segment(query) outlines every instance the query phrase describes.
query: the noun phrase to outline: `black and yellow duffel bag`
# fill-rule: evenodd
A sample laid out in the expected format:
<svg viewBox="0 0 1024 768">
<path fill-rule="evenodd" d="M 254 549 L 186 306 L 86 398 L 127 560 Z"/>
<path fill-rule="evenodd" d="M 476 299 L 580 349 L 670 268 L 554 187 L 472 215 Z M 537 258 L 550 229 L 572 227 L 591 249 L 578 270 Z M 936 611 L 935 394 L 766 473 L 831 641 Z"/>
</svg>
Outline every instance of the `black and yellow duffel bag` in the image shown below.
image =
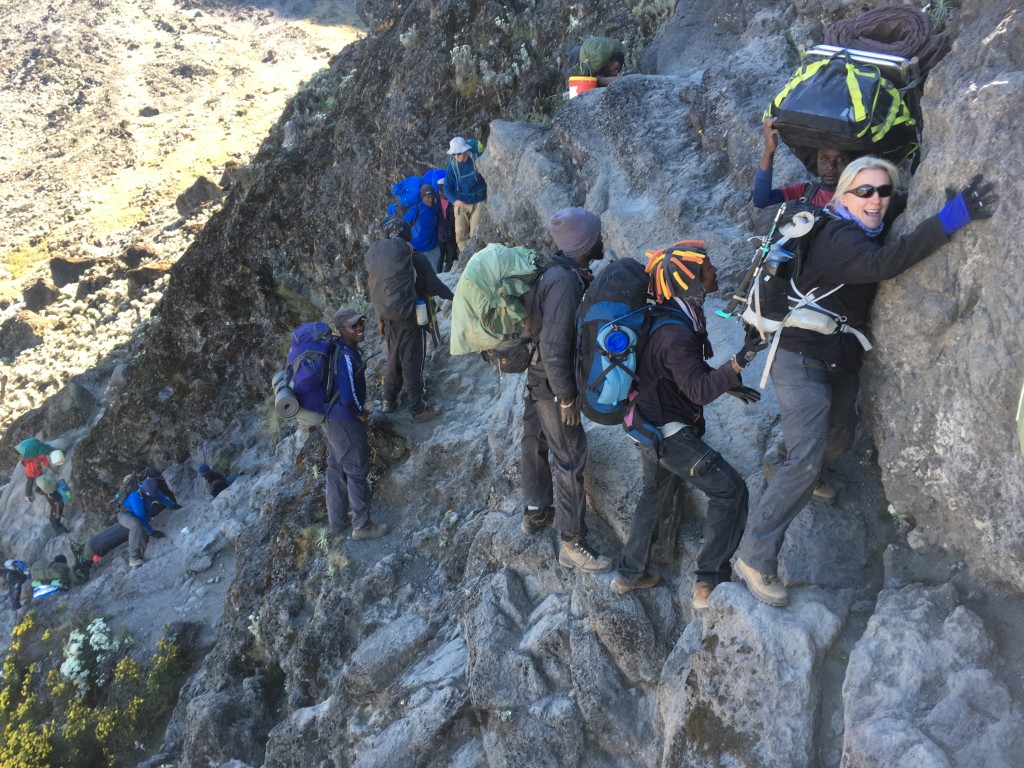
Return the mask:
<svg viewBox="0 0 1024 768">
<path fill-rule="evenodd" d="M 868 153 L 882 156 L 897 163 L 913 154 L 918 146 L 917 124 L 899 90 L 872 64 L 854 60 L 849 51 L 841 50 L 830 59 L 806 60 L 782 91 L 773 100 L 765 116 L 776 116 L 775 127 L 786 144 L 793 148 L 832 148 L 861 154 Z"/>
</svg>

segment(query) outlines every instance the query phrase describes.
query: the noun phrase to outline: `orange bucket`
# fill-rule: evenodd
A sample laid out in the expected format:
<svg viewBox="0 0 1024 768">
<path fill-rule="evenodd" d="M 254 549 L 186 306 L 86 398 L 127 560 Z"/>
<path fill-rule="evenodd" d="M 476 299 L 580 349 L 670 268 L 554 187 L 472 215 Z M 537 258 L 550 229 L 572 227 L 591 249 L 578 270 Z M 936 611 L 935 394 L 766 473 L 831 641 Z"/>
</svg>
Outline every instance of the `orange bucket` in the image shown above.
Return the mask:
<svg viewBox="0 0 1024 768">
<path fill-rule="evenodd" d="M 597 78 L 592 76 L 571 76 L 569 79 L 569 98 L 574 98 L 582 93 L 593 89 L 597 87 Z"/>
</svg>

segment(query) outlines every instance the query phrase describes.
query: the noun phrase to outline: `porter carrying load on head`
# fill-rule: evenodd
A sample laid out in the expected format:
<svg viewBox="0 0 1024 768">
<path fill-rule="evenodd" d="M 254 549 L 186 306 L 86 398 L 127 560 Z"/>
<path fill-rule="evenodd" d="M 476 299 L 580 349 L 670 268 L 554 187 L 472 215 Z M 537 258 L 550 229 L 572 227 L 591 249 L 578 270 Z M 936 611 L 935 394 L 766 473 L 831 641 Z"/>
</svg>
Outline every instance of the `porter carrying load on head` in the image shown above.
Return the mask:
<svg viewBox="0 0 1024 768">
<path fill-rule="evenodd" d="M 786 85 L 772 101 L 763 118 L 775 117 L 773 129 L 812 172 L 816 168 L 818 148 L 829 148 L 857 155 L 871 153 L 897 163 L 912 156 L 919 148 L 919 121 L 911 111 L 907 95 L 919 89 L 920 81 L 915 64 L 902 58 L 857 50 L 820 46 L 811 51 Z"/>
</svg>

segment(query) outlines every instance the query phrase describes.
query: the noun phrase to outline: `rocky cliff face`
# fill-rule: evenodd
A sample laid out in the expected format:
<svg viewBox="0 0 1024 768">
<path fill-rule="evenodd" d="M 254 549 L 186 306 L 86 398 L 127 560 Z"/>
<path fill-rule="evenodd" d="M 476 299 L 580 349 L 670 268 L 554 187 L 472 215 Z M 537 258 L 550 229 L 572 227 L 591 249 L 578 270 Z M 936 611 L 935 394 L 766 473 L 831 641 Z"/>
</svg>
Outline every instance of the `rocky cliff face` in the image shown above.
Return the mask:
<svg viewBox="0 0 1024 768">
<path fill-rule="evenodd" d="M 553 532 L 527 536 L 519 530 L 518 457 L 522 382 L 440 349 L 428 363 L 429 391 L 446 416 L 429 425 L 376 413 L 370 423 L 375 465 L 375 518 L 392 523 L 395 533 L 379 541 L 321 547 L 323 446 L 318 432 L 292 432 L 258 416 L 288 328 L 348 301 L 364 306 L 360 257 L 387 202 L 388 185 L 426 159 L 437 162 L 451 134 L 486 135 L 490 206 L 479 236 L 549 249 L 543 223 L 556 208 L 579 203 L 601 214 L 609 247 L 621 258 L 684 236 L 705 238 L 728 286 L 750 258 L 746 236 L 757 231 L 746 201 L 760 147 L 760 111 L 797 62 L 795 46 L 819 37 L 824 22 L 859 11 L 861 3 L 682 3 L 643 52 L 644 71 L 553 109 L 557 79 L 552 62 L 566 35 L 608 31 L 642 49 L 655 28 L 657 6 L 536 1 L 517 4 L 411 3 L 373 15 L 374 33 L 335 59 L 331 74 L 298 95 L 252 165 L 240 171 L 230 199 L 172 272 L 144 353 L 133 362 L 120 396 L 78 448 L 72 476 L 81 493 L 99 498 L 119 469 L 140 451 L 171 464 L 215 452 L 227 462 L 244 453 L 262 476 L 246 493 L 250 515 L 233 540 L 238 565 L 214 647 L 185 690 L 153 766 L 261 765 L 640 766 L 1014 766 L 1024 760 L 1019 599 L 990 589 L 986 560 L 998 558 L 1005 579 L 1020 587 L 1014 501 L 1021 491 L 1020 455 L 1011 448 L 1009 415 L 1022 375 L 1006 297 L 1022 271 L 1009 237 L 1016 219 L 1013 149 L 993 147 L 1010 115 L 1020 71 L 1020 13 L 983 0 L 964 10 L 951 28 L 958 42 L 929 80 L 925 98 L 926 154 L 912 182 L 904 229 L 939 207 L 946 184 L 960 185 L 982 163 L 1005 201 L 995 220 L 974 226 L 881 293 L 872 330 L 879 347 L 865 379 L 863 400 L 878 448 L 867 430 L 830 478 L 841 494 L 836 507 L 809 506 L 790 530 L 781 561 L 795 599 L 785 611 L 760 605 L 739 585 L 722 585 L 702 617 L 690 610 L 691 570 L 703 516 L 703 497 L 683 492 L 663 525 L 656 560 L 663 586 L 619 599 L 608 589 L 609 576 L 582 576 L 558 567 Z M 636 495 L 637 455 L 618 430 L 592 427 L 588 471 L 592 539 L 601 551 L 618 552 Z M 747 479 L 755 502 L 764 486 L 759 459 L 778 437 L 771 389 L 758 406 L 718 403 L 710 409 L 708 438 Z M 710 326 L 718 360 L 739 346 L 740 328 L 720 320 Z M 775 179 L 803 178 L 799 163 L 780 155 Z M 908 536 L 887 511 L 890 504 L 920 525 Z M 987 153 L 964 157 L 964 138 Z"/>
</svg>

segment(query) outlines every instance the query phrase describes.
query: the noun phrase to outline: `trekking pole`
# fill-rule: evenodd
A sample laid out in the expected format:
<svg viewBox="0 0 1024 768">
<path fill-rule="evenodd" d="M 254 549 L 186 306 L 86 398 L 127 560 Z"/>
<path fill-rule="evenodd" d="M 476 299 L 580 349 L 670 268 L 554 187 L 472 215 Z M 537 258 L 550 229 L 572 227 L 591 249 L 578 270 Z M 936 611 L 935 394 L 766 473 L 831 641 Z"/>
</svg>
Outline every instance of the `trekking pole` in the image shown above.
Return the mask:
<svg viewBox="0 0 1024 768">
<path fill-rule="evenodd" d="M 779 223 L 787 207 L 787 203 L 782 203 L 777 212 L 770 230 L 761 240 L 761 244 L 750 264 L 730 302 L 724 310 L 717 310 L 716 314 L 724 318 L 729 318 L 734 315 L 739 306 L 747 302 L 749 293 L 757 275 L 766 258 Z"/>
</svg>

